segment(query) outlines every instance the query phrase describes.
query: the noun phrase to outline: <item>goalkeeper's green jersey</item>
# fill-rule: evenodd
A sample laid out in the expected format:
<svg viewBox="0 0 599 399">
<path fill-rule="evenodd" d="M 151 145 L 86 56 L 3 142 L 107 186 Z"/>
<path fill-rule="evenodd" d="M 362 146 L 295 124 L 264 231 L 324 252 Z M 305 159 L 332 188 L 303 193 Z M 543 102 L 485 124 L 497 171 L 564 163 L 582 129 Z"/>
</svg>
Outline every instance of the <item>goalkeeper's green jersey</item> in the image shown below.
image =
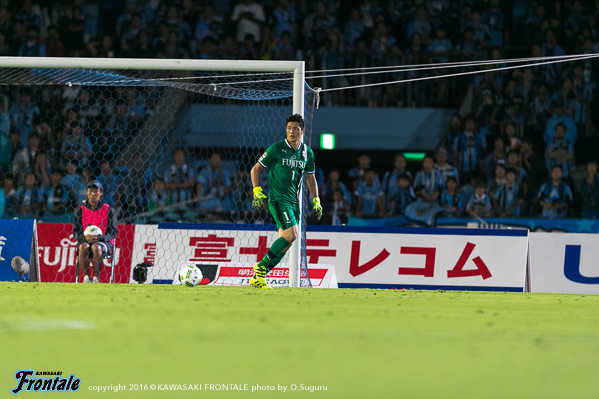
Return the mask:
<svg viewBox="0 0 599 399">
<path fill-rule="evenodd" d="M 258 161 L 263 166 L 269 169 L 269 188 L 268 195 L 270 201 L 282 202 L 297 205 L 299 202 L 299 192 L 303 173 L 315 173 L 315 164 L 314 155 L 312 149 L 303 143 L 299 145 L 298 149 L 295 151 L 286 139 L 270 145 Z"/>
</svg>

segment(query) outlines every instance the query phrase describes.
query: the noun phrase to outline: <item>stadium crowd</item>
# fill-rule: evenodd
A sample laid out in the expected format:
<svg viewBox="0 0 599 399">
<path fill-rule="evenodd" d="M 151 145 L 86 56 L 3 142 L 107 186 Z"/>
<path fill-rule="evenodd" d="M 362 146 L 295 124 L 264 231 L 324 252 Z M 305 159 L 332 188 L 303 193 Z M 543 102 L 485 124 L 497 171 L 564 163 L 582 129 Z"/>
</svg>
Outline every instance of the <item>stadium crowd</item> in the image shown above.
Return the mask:
<svg viewBox="0 0 599 399">
<path fill-rule="evenodd" d="M 551 56 L 569 54 L 592 54 L 599 49 L 598 10 L 593 1 L 476 1 L 472 0 L 354 1 L 221 1 L 105 0 L 97 2 L 0 1 L 0 55 L 51 57 L 55 56 L 279 60 L 304 59 L 311 70 L 490 59 L 500 60 L 509 56 Z M 491 68 L 505 66 L 499 62 L 474 76 L 327 93 L 322 100 L 331 105 L 392 106 L 449 106 L 471 111 L 466 116 L 454 115 L 435 154 L 426 157 L 420 165 L 408 164 L 400 152 L 386 170 L 373 171 L 367 154 L 360 156 L 356 169 L 320 172 L 320 182 L 328 223 L 341 224 L 347 216 L 374 217 L 401 215 L 408 204 L 418 199 L 445 207 L 451 215 L 571 217 L 599 217 L 599 178 L 597 174 L 599 61 L 591 58 L 576 62 L 566 62 L 498 71 Z M 87 87 L 58 87 L 51 90 L 4 88 L 0 108 L 0 167 L 3 174 L 0 207 L 2 217 L 38 217 L 68 213 L 85 195 L 86 184 L 95 177 L 105 184 L 105 200 L 125 214 L 151 212 L 182 202 L 201 212 L 218 214 L 247 213 L 248 218 L 257 218 L 248 207 L 249 183 L 246 170 L 223 170 L 221 156 L 215 151 L 199 170 L 184 158 L 193 151 L 174 150 L 172 164 L 164 171 L 145 170 L 140 153 L 129 169 L 117 168 L 112 157 L 140 130 L 160 92 L 156 89 L 123 87 L 100 99 Z M 311 86 L 336 87 L 444 73 L 434 70 L 310 80 Z"/>
</svg>

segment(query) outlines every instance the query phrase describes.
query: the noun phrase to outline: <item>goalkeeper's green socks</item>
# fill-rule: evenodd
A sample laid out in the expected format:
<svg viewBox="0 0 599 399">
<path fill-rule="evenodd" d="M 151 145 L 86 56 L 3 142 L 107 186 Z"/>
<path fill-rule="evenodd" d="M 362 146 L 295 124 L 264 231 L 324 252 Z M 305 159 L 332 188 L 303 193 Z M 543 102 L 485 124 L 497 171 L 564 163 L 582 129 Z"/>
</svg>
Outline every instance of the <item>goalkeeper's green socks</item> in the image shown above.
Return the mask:
<svg viewBox="0 0 599 399">
<path fill-rule="evenodd" d="M 281 260 L 285 254 L 285 249 L 291 244 L 282 237 L 280 237 L 272 245 L 267 253 L 258 265 L 266 267 L 269 271 L 273 269 Z"/>
<path fill-rule="evenodd" d="M 286 252 L 283 252 L 280 254 L 271 261 L 266 266 L 269 272 L 277 266 L 284 256 L 285 256 Z"/>
</svg>

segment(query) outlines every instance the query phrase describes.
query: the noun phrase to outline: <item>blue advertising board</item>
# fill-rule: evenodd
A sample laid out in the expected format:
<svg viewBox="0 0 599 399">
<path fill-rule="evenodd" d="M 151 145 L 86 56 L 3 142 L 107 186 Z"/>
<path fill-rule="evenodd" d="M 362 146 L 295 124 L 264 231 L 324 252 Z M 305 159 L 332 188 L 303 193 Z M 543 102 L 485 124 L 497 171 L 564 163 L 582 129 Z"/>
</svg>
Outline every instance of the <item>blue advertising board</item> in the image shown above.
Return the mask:
<svg viewBox="0 0 599 399">
<path fill-rule="evenodd" d="M 14 257 L 19 256 L 23 258 L 26 262 L 30 263 L 31 257 L 32 244 L 34 229 L 34 220 L 24 220 L 0 219 L 0 281 L 19 281 L 19 275 L 12 269 L 11 262 Z M 28 279 L 28 273 L 24 277 Z"/>
</svg>

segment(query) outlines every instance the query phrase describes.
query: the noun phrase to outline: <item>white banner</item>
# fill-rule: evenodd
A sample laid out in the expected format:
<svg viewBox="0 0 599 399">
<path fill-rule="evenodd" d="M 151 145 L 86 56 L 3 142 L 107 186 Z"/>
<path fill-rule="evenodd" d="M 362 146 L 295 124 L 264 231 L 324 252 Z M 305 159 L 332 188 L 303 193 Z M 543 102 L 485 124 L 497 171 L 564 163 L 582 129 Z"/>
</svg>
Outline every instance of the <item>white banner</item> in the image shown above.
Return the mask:
<svg viewBox="0 0 599 399">
<path fill-rule="evenodd" d="M 202 271 L 203 278 L 200 284 L 205 285 L 242 286 L 249 286 L 249 281 L 253 274 L 253 264 L 249 263 L 223 263 L 211 264 L 199 263 L 194 265 Z M 312 288 L 338 288 L 335 273 L 335 268 L 331 265 L 320 265 L 309 265 L 308 270 Z M 272 287 L 289 287 L 289 268 L 287 264 L 280 264 L 267 274 L 265 279 L 268 285 Z M 178 270 L 173 273 L 172 284 L 177 285 L 181 284 L 178 278 L 179 271 L 184 267 L 191 263 L 183 263 L 179 265 Z M 305 279 L 305 273 L 302 272 L 301 278 Z"/>
<path fill-rule="evenodd" d="M 406 233 L 365 233 L 359 232 L 337 233 L 328 233 L 331 243 L 337 252 L 334 262 L 340 287 L 406 288 L 423 289 L 445 289 L 523 291 L 525 284 L 527 253 L 527 231 L 448 229 L 401 229 Z M 312 232 L 307 237 L 313 237 Z"/>
<path fill-rule="evenodd" d="M 599 294 L 599 234 L 548 233 L 530 233 L 530 254 L 531 260 L 530 265 L 531 279 L 530 286 L 531 292 L 556 293 Z"/>
<path fill-rule="evenodd" d="M 348 233 L 330 230 L 307 232 L 306 252 L 309 264 L 333 264 L 340 287 L 407 288 L 432 289 L 457 289 L 523 291 L 525 282 L 527 254 L 527 230 L 415 229 L 386 229 L 386 233 L 375 233 L 370 230 L 350 228 Z M 238 263 L 254 264 L 259 261 L 278 236 L 276 231 L 233 230 L 203 229 L 198 225 L 186 229 L 184 224 L 179 228 L 158 229 L 156 266 L 150 271 L 155 282 L 171 282 L 173 277 L 174 265 L 185 263 L 199 264 Z"/>
</svg>

